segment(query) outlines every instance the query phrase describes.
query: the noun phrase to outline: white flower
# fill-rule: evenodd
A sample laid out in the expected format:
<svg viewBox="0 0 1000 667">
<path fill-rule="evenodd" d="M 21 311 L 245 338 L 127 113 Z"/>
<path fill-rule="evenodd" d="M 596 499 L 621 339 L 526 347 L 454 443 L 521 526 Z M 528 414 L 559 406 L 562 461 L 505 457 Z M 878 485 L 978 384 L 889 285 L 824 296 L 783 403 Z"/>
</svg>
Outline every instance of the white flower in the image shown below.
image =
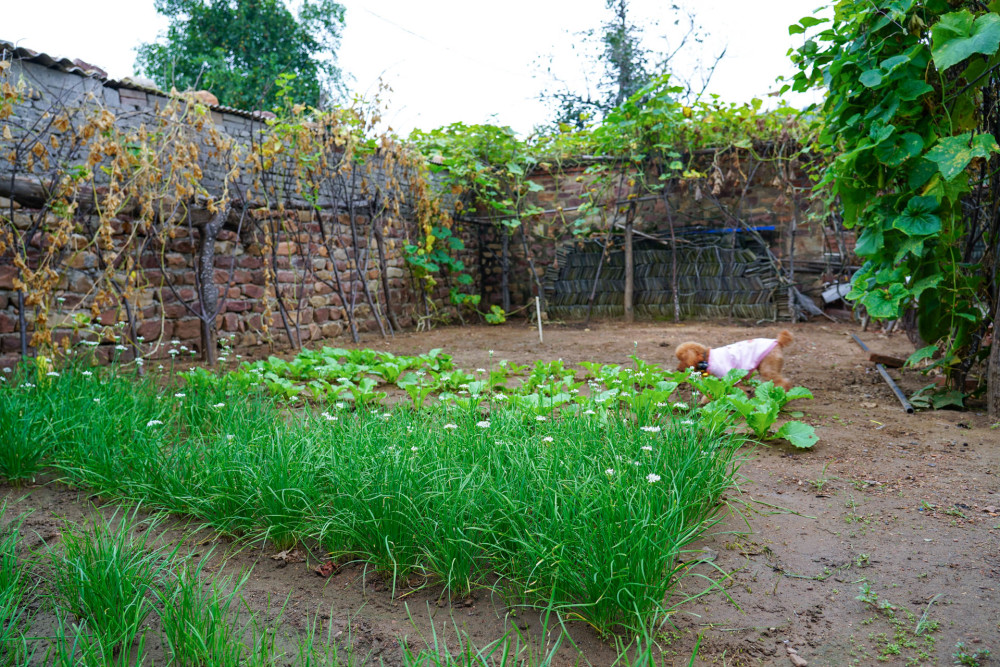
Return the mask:
<svg viewBox="0 0 1000 667">
<path fill-rule="evenodd" d="M 217 408 L 221 408 L 225 407 L 225 403 L 221 402 L 213 405 L 212 407 Z"/>
<path fill-rule="evenodd" d="M 648 446 L 643 446 L 640 448 L 644 451 L 652 451 L 652 447 L 647 445 Z"/>
<path fill-rule="evenodd" d="M 236 437 L 232 434 L 227 434 L 226 437 L 226 439 L 230 441 L 234 439 Z"/>
<path fill-rule="evenodd" d="M 656 433 L 661 431 L 661 427 L 657 426 L 644 426 L 640 428 L 642 431 L 650 433 Z"/>
<path fill-rule="evenodd" d="M 178 350 L 174 349 L 170 349 L 168 353 L 170 356 L 174 357 L 179 354 Z"/>
<path fill-rule="evenodd" d="M 490 421 L 486 420 L 481 421 L 477 422 L 477 427 L 484 428 L 489 428 L 490 426 Z"/>
<path fill-rule="evenodd" d="M 140 358 L 135 360 L 136 365 L 141 366 L 144 364 L 144 360 Z"/>
<path fill-rule="evenodd" d="M 61 375 L 57 372 L 53 371 L 50 371 L 45 374 L 49 377 L 58 377 Z"/>
<path fill-rule="evenodd" d="M 160 363 L 157 367 L 158 370 L 164 370 L 164 366 L 161 364 Z"/>
<path fill-rule="evenodd" d="M 180 348 L 181 351 L 188 351 L 188 350 L 187 346 L 183 346 L 183 344 Z"/>
<path fill-rule="evenodd" d="M 180 345 L 180 340 L 176 339 L 172 339 L 170 342 L 171 345 L 176 346 Z"/>
<path fill-rule="evenodd" d="M 609 476 L 613 476 L 615 474 L 615 470 L 613 468 L 609 468 L 605 470 L 605 474 Z"/>
<path fill-rule="evenodd" d="M 419 448 L 415 446 L 412 446 L 411 448 L 411 452 L 415 453 L 419 451 Z"/>
<path fill-rule="evenodd" d="M 7 378 L 0 376 L 0 382 L 4 382 L 5 383 L 7 382 Z"/>
<path fill-rule="evenodd" d="M 82 344 L 90 346 L 97 346 L 101 343 L 98 341 L 85 340 L 80 342 Z"/>
<path fill-rule="evenodd" d="M 100 403 L 100 398 L 95 398 L 94 397 L 93 402 L 98 403 Z"/>
<path fill-rule="evenodd" d="M 183 398 L 187 395 L 185 393 L 177 392 L 179 393 L 175 393 L 174 396 L 176 398 Z"/>
<path fill-rule="evenodd" d="M 544 416 L 540 415 L 537 415 L 535 419 L 540 422 L 546 421 L 548 419 Z"/>
<path fill-rule="evenodd" d="M 588 409 L 583 412 L 584 415 L 594 415 L 597 413 L 591 409 Z"/>
<path fill-rule="evenodd" d="M 449 430 L 453 430 L 458 428 L 457 424 L 449 423 L 443 426 L 444 429 Z"/>
<path fill-rule="evenodd" d="M 148 427 L 149 427 L 157 425 L 161 425 L 164 423 L 161 421 L 156 419 L 148 421 L 146 425 Z"/>
<path fill-rule="evenodd" d="M 673 407 L 676 409 L 686 410 L 690 408 L 689 407 L 687 403 L 683 402 L 675 402 L 677 403 L 673 403 Z"/>
<path fill-rule="evenodd" d="M 495 398 L 499 401 L 504 401 L 509 400 L 507 396 L 503 394 L 497 394 Z"/>
<path fill-rule="evenodd" d="M 392 417 L 391 413 L 384 413 L 382 416 L 384 420 L 388 420 Z"/>
<path fill-rule="evenodd" d="M 118 351 L 125 351 L 128 349 L 125 345 L 117 344 L 114 349 Z"/>
<path fill-rule="evenodd" d="M 660 481 L 661 477 L 658 475 L 654 473 L 649 473 L 646 477 L 649 483 L 655 483 Z"/>
<path fill-rule="evenodd" d="M 337 421 L 338 417 L 331 415 L 327 412 L 323 412 L 322 414 L 321 412 L 321 417 L 328 421 Z"/>
<path fill-rule="evenodd" d="M 89 377 L 93 375 L 93 374 L 91 371 L 87 370 L 80 373 L 84 376 Z"/>
<path fill-rule="evenodd" d="M 633 463 L 635 466 L 639 466 L 640 464 L 640 462 L 638 461 L 633 461 Z"/>
<path fill-rule="evenodd" d="M 547 436 L 542 439 L 543 442 L 550 443 L 554 441 L 554 438 L 550 436 Z"/>
<path fill-rule="evenodd" d="M 6 374 L 12 373 L 12 369 L 9 367 L 5 367 L 2 369 L 4 373 L 8 373 Z"/>
<path fill-rule="evenodd" d="M 21 385 L 21 386 L 25 388 L 33 388 L 36 386 L 35 385 L 29 382 L 26 382 Z"/>
<path fill-rule="evenodd" d="M 137 336 L 136 339 L 138 342 L 142 342 L 146 339 L 142 336 Z"/>
<path fill-rule="evenodd" d="M 683 420 L 679 423 L 686 425 L 693 425 L 694 423 L 694 421 L 690 420 Z"/>
<path fill-rule="evenodd" d="M 481 368 L 477 368 L 476 371 L 476 373 L 485 373 L 486 371 L 486 369 Z"/>
<path fill-rule="evenodd" d="M 335 404 L 335 407 L 338 409 L 342 409 L 345 407 L 345 403 L 341 402 L 339 402 Z"/>
</svg>

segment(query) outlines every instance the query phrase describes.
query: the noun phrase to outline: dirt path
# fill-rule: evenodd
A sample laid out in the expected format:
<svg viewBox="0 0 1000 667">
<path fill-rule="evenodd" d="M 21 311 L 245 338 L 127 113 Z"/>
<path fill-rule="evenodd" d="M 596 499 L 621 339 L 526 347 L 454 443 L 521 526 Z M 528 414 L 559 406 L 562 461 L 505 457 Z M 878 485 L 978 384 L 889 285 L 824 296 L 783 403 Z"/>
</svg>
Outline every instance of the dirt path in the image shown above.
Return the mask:
<svg viewBox="0 0 1000 667">
<path fill-rule="evenodd" d="M 1000 651 L 1000 434 L 985 416 L 971 412 L 940 411 L 906 415 L 849 335 L 856 326 L 813 323 L 791 327 L 797 341 L 786 353 L 786 374 L 793 383 L 809 387 L 817 397 L 799 406 L 821 439 L 810 452 L 781 445 L 748 449 L 740 492 L 729 496 L 743 516 L 729 515 L 700 546 L 715 557 L 714 568 L 700 564 L 695 571 L 718 581 L 725 594 L 715 592 L 681 605 L 674 617 L 673 641 L 663 645 L 683 665 L 702 634 L 698 665 L 793 665 L 786 648 L 793 648 L 809 665 L 950 664 L 958 641 L 970 652 L 987 647 Z M 497 639 L 512 622 L 537 635 L 539 619 L 529 613 L 510 618 L 502 601 L 485 594 L 460 604 L 437 606 L 437 590 L 404 591 L 393 599 L 385 583 L 353 565 L 325 580 L 298 563 L 286 566 L 259 551 L 245 550 L 231 556 L 226 570 L 255 566 L 245 592 L 251 604 L 274 613 L 290 594 L 283 617 L 291 630 L 303 628 L 307 615 L 320 612 L 343 638 L 349 636 L 359 656 L 396 665 L 399 660 L 398 641 L 403 636 L 431 638 L 431 625 L 463 628 L 478 645 Z M 541 358 L 626 364 L 631 353 L 662 366 L 673 365 L 673 347 L 687 339 L 717 346 L 747 337 L 774 336 L 781 327 L 752 328 L 699 324 L 641 324 L 628 327 L 601 323 L 588 329 L 550 326 L 541 345 L 534 330 L 517 324 L 500 327 L 448 328 L 421 334 L 403 334 L 388 342 L 371 338 L 362 344 L 399 353 L 418 353 L 439 346 L 454 355 L 457 366 L 473 369 L 503 358 L 525 364 Z M 87 497 L 58 486 L 16 490 L 0 488 L 16 510 L 34 509 L 28 525 L 40 540 L 56 540 L 57 517 L 80 519 L 88 509 Z M 614 654 L 584 626 L 571 633 L 594 665 L 610 664 Z M 874 351 L 905 356 L 913 349 L 901 334 L 889 339 L 870 333 L 862 336 Z M 702 577 L 687 577 L 678 594 L 693 595 L 711 583 Z M 910 392 L 928 382 L 924 377 L 908 372 L 900 382 Z M 866 584 L 871 605 L 855 599 Z M 216 540 L 223 554 L 228 541 Z"/>
</svg>

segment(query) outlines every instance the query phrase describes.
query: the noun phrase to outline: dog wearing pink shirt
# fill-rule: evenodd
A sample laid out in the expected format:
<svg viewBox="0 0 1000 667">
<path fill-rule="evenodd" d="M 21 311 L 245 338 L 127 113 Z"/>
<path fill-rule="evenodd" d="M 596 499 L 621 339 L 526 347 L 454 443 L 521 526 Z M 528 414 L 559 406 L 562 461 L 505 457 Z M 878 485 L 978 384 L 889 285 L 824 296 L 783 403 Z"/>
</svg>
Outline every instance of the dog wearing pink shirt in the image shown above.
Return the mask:
<svg viewBox="0 0 1000 667">
<path fill-rule="evenodd" d="M 686 342 L 677 347 L 676 354 L 679 361 L 678 370 L 682 371 L 690 368 L 709 373 L 717 377 L 724 377 L 731 369 L 742 369 L 750 372 L 757 371 L 763 380 L 769 380 L 786 390 L 791 389 L 791 383 L 782 376 L 784 358 L 781 350 L 793 342 L 793 336 L 788 330 L 782 330 L 776 339 L 768 339 L 760 338 L 742 341 L 719 348 L 710 348 L 694 342 Z"/>
</svg>

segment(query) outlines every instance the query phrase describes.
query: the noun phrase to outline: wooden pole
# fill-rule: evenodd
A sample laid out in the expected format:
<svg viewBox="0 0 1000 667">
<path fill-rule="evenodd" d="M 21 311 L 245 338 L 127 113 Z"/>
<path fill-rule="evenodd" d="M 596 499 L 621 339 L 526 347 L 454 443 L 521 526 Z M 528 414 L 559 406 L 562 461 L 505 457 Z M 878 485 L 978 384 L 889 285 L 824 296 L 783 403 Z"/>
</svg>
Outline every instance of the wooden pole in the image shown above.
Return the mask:
<svg viewBox="0 0 1000 667">
<path fill-rule="evenodd" d="M 537 295 L 535 298 L 536 312 L 538 331 L 540 341 L 540 345 L 544 343 L 543 336 L 542 321 L 541 314 L 540 299 Z"/>
<path fill-rule="evenodd" d="M 633 220 L 630 214 L 625 224 L 624 239 L 625 283 L 624 288 L 624 322 L 629 323 L 634 322 L 634 264 L 633 241 Z"/>
</svg>

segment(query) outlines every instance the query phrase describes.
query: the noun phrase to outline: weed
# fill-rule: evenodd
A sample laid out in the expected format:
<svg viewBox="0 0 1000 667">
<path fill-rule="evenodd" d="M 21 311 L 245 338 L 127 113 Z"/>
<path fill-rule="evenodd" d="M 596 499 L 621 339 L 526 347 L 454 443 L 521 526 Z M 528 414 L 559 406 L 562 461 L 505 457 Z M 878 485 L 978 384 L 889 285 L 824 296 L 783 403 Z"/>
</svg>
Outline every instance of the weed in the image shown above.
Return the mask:
<svg viewBox="0 0 1000 667">
<path fill-rule="evenodd" d="M 963 642 L 958 642 L 953 653 L 954 664 L 970 667 L 979 667 L 990 656 L 991 652 L 988 648 L 979 649 L 972 652 L 968 652 Z"/>
</svg>

